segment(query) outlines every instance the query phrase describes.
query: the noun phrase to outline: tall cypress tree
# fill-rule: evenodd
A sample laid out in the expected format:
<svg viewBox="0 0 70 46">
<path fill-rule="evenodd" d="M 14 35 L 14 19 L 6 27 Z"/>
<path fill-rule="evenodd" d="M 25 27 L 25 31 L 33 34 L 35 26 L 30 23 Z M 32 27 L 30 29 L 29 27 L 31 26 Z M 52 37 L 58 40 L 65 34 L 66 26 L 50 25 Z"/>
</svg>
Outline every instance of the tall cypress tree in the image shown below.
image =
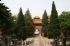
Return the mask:
<svg viewBox="0 0 70 46">
<path fill-rule="evenodd" d="M 12 21 L 11 16 L 10 10 L 7 9 L 10 9 L 3 4 L 5 3 L 0 3 L 0 29 L 2 29 L 3 36 L 5 34 L 6 35 L 10 34 L 12 26 L 13 19 Z"/>
<path fill-rule="evenodd" d="M 18 39 L 20 40 L 21 39 L 25 40 L 27 37 L 26 29 L 25 24 L 24 16 L 22 10 L 22 8 L 20 8 L 20 10 L 18 14 L 17 23 L 16 32 L 15 32 Z"/>
<path fill-rule="evenodd" d="M 25 14 L 25 18 L 27 31 L 28 37 L 33 36 L 34 30 L 34 26 L 33 21 L 29 10 L 28 8 Z"/>
<path fill-rule="evenodd" d="M 46 10 L 45 10 L 43 15 L 42 18 L 42 32 L 44 32 L 44 36 L 47 36 L 47 32 L 48 24 L 48 18 Z"/>
<path fill-rule="evenodd" d="M 60 29 L 59 24 L 58 15 L 56 9 L 54 1 L 53 0 L 52 7 L 52 8 L 50 20 L 49 28 L 47 34 L 48 32 L 48 37 L 51 38 L 58 38 L 59 34 L 60 36 L 60 32 L 59 27 Z"/>
</svg>

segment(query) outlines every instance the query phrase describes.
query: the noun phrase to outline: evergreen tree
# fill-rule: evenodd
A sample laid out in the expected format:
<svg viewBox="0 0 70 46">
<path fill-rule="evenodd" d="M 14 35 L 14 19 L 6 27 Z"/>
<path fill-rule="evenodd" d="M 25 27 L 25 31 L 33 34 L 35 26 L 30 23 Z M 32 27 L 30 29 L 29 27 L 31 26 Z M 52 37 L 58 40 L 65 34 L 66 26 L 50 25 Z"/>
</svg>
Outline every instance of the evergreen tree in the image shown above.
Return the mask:
<svg viewBox="0 0 70 46">
<path fill-rule="evenodd" d="M 17 22 L 17 26 L 15 31 L 17 38 L 17 39 L 21 40 L 21 39 L 25 40 L 27 37 L 26 29 L 25 24 L 24 16 L 22 10 L 22 8 L 20 8 L 20 10 L 18 14 Z"/>
<path fill-rule="evenodd" d="M 59 28 L 60 30 L 59 23 L 58 16 L 55 5 L 54 1 L 53 0 L 52 7 L 52 8 L 50 20 L 49 28 L 47 33 L 49 38 L 58 38 L 59 34 L 60 36 L 60 32 Z"/>
<path fill-rule="evenodd" d="M 42 32 L 46 33 L 43 35 L 46 36 L 47 36 L 47 32 L 48 24 L 48 17 L 45 9 L 42 19 Z"/>
<path fill-rule="evenodd" d="M 3 4 L 5 3 L 0 3 L 0 29 L 2 29 L 3 36 L 4 34 L 7 35 L 9 34 L 10 36 L 11 31 L 13 19 L 12 21 L 11 16 L 10 10 L 7 9 L 10 9 Z"/>
<path fill-rule="evenodd" d="M 25 18 L 27 31 L 28 37 L 33 36 L 34 31 L 34 27 L 33 22 L 29 9 L 28 8 L 25 14 Z"/>
</svg>

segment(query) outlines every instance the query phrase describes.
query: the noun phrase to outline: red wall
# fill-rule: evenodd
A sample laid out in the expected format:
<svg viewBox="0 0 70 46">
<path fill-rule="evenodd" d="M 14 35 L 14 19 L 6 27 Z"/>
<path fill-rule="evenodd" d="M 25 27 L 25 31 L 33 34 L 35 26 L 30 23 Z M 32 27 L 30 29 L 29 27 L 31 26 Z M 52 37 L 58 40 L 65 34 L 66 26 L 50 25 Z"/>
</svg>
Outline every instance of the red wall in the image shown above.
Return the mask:
<svg viewBox="0 0 70 46">
<path fill-rule="evenodd" d="M 35 29 L 38 29 L 41 34 L 42 32 L 42 26 L 35 26 Z"/>
</svg>

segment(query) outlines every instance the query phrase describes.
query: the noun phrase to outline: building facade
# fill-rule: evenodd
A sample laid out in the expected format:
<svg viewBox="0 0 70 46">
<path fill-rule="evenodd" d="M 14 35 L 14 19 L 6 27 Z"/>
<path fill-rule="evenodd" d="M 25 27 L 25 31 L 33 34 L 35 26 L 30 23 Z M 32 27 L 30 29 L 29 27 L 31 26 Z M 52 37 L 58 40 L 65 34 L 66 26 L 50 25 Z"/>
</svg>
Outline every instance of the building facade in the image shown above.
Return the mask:
<svg viewBox="0 0 70 46">
<path fill-rule="evenodd" d="M 35 30 L 38 29 L 39 33 L 42 33 L 42 18 L 41 20 L 39 16 L 35 16 L 33 20 L 33 22 L 35 26 Z"/>
</svg>

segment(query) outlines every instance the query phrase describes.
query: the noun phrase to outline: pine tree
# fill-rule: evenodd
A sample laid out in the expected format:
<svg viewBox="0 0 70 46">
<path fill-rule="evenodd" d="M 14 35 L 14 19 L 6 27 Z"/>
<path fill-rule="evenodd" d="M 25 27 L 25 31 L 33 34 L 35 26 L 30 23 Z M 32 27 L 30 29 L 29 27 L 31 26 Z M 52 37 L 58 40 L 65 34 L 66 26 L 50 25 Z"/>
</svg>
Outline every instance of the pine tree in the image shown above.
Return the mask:
<svg viewBox="0 0 70 46">
<path fill-rule="evenodd" d="M 6 35 L 10 35 L 12 26 L 13 19 L 12 21 L 11 16 L 10 10 L 7 9 L 10 9 L 3 4 L 5 3 L 0 3 L 0 29 L 2 30 L 3 36 L 5 34 Z"/>
<path fill-rule="evenodd" d="M 20 40 L 21 39 L 25 40 L 27 37 L 27 32 L 26 34 L 27 31 L 26 30 L 24 17 L 22 10 L 22 8 L 20 8 L 20 10 L 18 14 L 17 23 L 16 31 L 15 32 L 18 40 L 19 39 Z"/>
<path fill-rule="evenodd" d="M 53 0 L 52 7 L 52 8 L 50 20 L 49 28 L 47 34 L 48 32 L 48 37 L 51 38 L 58 38 L 59 34 L 60 36 L 60 32 L 59 28 L 60 30 L 59 23 L 58 16 L 55 5 L 54 1 Z"/>
<path fill-rule="evenodd" d="M 29 10 L 28 8 L 25 14 L 25 18 L 27 31 L 28 37 L 33 36 L 34 30 L 34 26 L 33 21 Z"/>
<path fill-rule="evenodd" d="M 43 35 L 46 36 L 47 36 L 47 32 L 48 24 L 48 17 L 45 9 L 43 16 L 42 17 L 42 32 L 46 33 Z"/>
</svg>

